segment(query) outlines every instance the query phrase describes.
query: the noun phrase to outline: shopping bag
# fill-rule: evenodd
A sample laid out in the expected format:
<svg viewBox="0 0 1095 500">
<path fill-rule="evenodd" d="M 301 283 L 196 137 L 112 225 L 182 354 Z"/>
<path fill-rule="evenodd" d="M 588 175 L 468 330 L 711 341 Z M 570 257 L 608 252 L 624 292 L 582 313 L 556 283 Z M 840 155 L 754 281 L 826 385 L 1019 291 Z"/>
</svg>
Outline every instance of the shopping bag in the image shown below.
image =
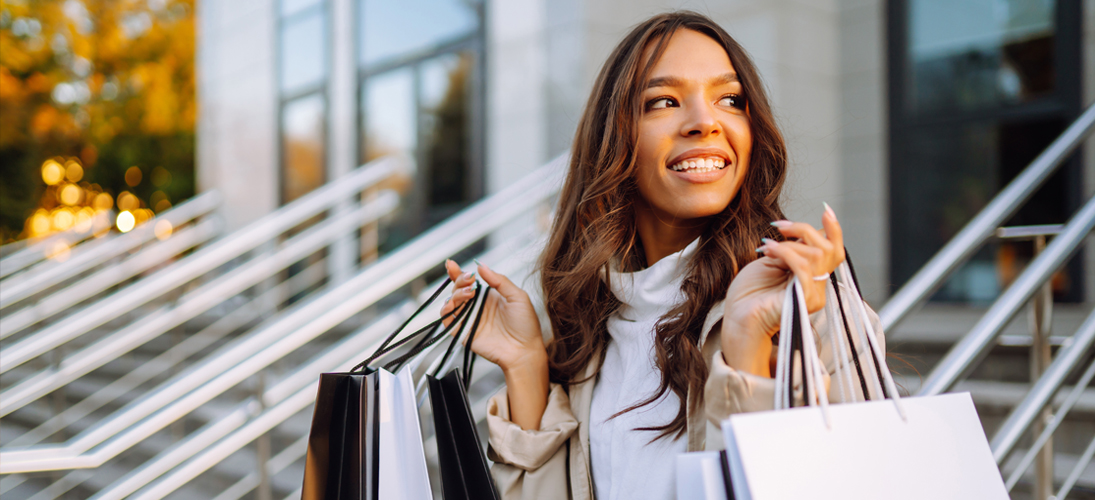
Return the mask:
<svg viewBox="0 0 1095 500">
<path fill-rule="evenodd" d="M 468 303 L 475 304 L 480 297 L 478 313 L 465 341 L 463 367 L 449 371 L 444 377 L 438 378 L 438 374 L 445 366 L 444 361 L 437 366 L 437 372 L 426 376 L 433 415 L 443 496 L 445 500 L 496 500 L 500 498 L 490 473 L 485 452 L 481 446 L 478 433 L 467 397 L 466 387 L 470 382 L 475 357 L 470 348 L 479 324 L 489 288 L 474 297 Z M 456 343 L 460 338 L 459 333 L 451 341 L 445 356 L 450 356 Z M 461 324 L 460 331 L 465 330 Z"/>
<path fill-rule="evenodd" d="M 831 329 L 835 363 L 847 367 L 854 363 L 857 370 L 835 370 L 845 375 L 831 381 L 848 404 L 830 406 L 821 362 L 807 314 L 801 283 L 792 279 L 784 298 L 775 377 L 775 411 L 733 415 L 722 423 L 728 461 L 729 478 L 736 500 L 762 500 L 792 498 L 833 499 L 1008 499 L 1007 494 L 969 393 L 900 399 L 850 269 L 843 263 L 837 271 L 848 292 L 844 294 L 834 278 L 827 287 L 826 309 Z M 852 361 L 857 345 L 866 347 L 864 357 Z M 875 394 L 875 401 L 858 401 L 857 396 L 868 398 Z M 792 409 L 799 400 L 807 406 Z"/>
<path fill-rule="evenodd" d="M 725 450 L 721 451 L 705 451 L 682 453 L 677 456 L 676 467 L 676 499 L 719 500 L 735 500 L 732 489 L 727 455 Z"/>
<path fill-rule="evenodd" d="M 449 335 L 455 325 L 465 323 L 471 307 L 465 306 L 396 341 L 408 324 L 440 295 L 450 281 L 446 282 L 367 358 L 348 372 L 321 374 L 307 450 L 301 500 L 327 500 L 432 499 L 412 378 L 413 362 L 431 346 Z M 378 368 L 369 366 L 376 360 L 405 346 L 410 346 L 402 355 Z M 454 322 L 444 328 L 443 320 L 454 316 Z"/>
<path fill-rule="evenodd" d="M 333 500 L 337 499 L 378 500 L 377 467 L 379 429 L 373 420 L 376 410 L 377 373 L 373 371 L 368 373 L 325 373 L 320 376 L 319 388 L 308 443 L 301 500 Z"/>
<path fill-rule="evenodd" d="M 416 500 L 433 498 L 426 462 L 417 404 L 415 400 L 411 366 L 405 366 L 395 375 L 382 368 L 377 370 L 379 382 L 379 456 L 379 498 L 387 500 Z"/>
</svg>

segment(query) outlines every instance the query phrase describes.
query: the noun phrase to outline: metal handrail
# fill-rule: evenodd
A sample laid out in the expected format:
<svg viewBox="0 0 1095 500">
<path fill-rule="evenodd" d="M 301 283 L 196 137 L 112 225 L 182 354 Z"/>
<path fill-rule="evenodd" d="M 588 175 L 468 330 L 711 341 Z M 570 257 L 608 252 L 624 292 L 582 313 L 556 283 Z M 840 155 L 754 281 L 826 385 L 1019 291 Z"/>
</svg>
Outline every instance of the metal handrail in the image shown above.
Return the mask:
<svg viewBox="0 0 1095 500">
<path fill-rule="evenodd" d="M 3 325 L 0 335 L 0 339 L 5 339 L 38 323 L 63 312 L 133 277 L 165 262 L 177 255 L 208 242 L 220 234 L 223 224 L 218 217 L 212 217 L 197 224 L 181 230 L 165 241 L 159 241 L 144 248 L 133 256 L 98 270 L 83 278 L 69 286 L 51 293 L 46 300 L 41 300 L 34 304 L 17 310 L 0 318 Z"/>
<path fill-rule="evenodd" d="M 1076 366 L 1084 360 L 1095 344 L 1095 312 L 1091 312 L 1074 336 L 1071 344 L 1061 349 L 1052 363 L 1030 390 L 1022 401 L 1011 413 L 993 437 L 990 446 L 997 464 L 1003 464 L 1007 458 L 1034 421 L 1039 418 L 1042 411 L 1048 405 L 1069 374 L 1073 372 Z M 1042 446 L 1038 446 L 1031 449 L 1038 450 Z M 1051 431 L 1053 427 L 1049 426 L 1046 430 Z"/>
<path fill-rule="evenodd" d="M 289 279 L 277 284 L 229 312 L 198 332 L 188 336 L 182 341 L 90 395 L 29 431 L 15 438 L 8 445 L 11 449 L 35 444 L 62 429 L 69 423 L 78 421 L 118 397 L 126 394 L 163 372 L 164 367 L 172 364 L 175 360 L 184 359 L 211 345 L 229 333 L 259 317 L 271 313 L 283 297 L 291 297 L 318 284 L 325 275 L 326 259 L 320 259 Z"/>
<path fill-rule="evenodd" d="M 6 278 L 0 294 L 0 309 L 8 307 L 28 297 L 60 283 L 156 239 L 156 226 L 165 220 L 174 231 L 187 223 L 210 213 L 220 206 L 221 196 L 215 191 L 207 191 L 160 214 L 150 221 L 135 228 L 131 231 L 89 249 L 84 250 L 85 245 L 74 246 L 69 257 L 65 262 L 46 261 L 36 265 L 22 273 Z"/>
<path fill-rule="evenodd" d="M 188 292 L 172 306 L 164 306 L 126 327 L 108 335 L 92 344 L 69 355 L 56 367 L 39 371 L 0 393 L 0 418 L 27 404 L 102 366 L 108 362 L 255 285 L 340 238 L 355 228 L 374 222 L 393 211 L 398 206 L 398 197 L 394 192 L 386 191 L 367 204 L 341 216 L 330 218 L 287 240 L 280 249 L 270 255 L 254 259 Z"/>
<path fill-rule="evenodd" d="M 325 185 L 221 240 L 113 294 L 109 297 L 86 307 L 58 322 L 0 351 L 0 373 L 4 373 L 105 323 L 262 245 L 286 231 L 331 208 L 359 192 L 378 183 L 398 171 L 400 161 L 392 157 L 386 157 L 370 163 L 336 182 Z"/>
<path fill-rule="evenodd" d="M 92 217 L 90 225 L 85 228 L 77 226 L 67 230 L 28 244 L 23 248 L 13 252 L 9 255 L 0 258 L 0 279 L 9 277 L 46 258 L 50 250 L 60 243 L 70 247 L 88 238 L 92 237 L 95 233 L 111 226 L 113 219 L 113 211 L 102 211 Z"/>
<path fill-rule="evenodd" d="M 948 391 L 984 357 L 1006 325 L 1033 295 L 1065 262 L 1077 249 L 1095 225 L 1095 196 L 1087 201 L 1072 218 L 1061 233 L 1028 266 L 1015 280 L 1011 286 L 999 297 L 972 330 L 959 341 L 936 366 L 926 379 L 918 393 L 922 395 L 935 395 Z"/>
<path fill-rule="evenodd" d="M 1007 480 L 1005 486 L 1010 492 L 1018 482 L 1022 475 L 1031 465 L 1044 445 L 1052 438 L 1053 434 L 1066 417 L 1068 413 L 1079 399 L 1095 375 L 1095 361 L 1088 366 L 1077 383 L 1062 403 L 1053 417 L 1020 460 L 1018 465 Z M 997 463 L 1002 465 L 1007 455 L 998 455 L 1004 458 L 998 458 Z M 1022 424 L 1024 428 L 1028 427 L 1035 421 L 1031 420 Z M 1016 409 L 1012 415 L 1028 412 Z M 1064 495 L 1058 495 L 1058 498 L 1064 498 Z M 998 432 L 997 437 L 1002 433 Z"/>
<path fill-rule="evenodd" d="M 465 248 L 489 234 L 514 218 L 554 196 L 560 185 L 567 157 L 563 155 L 498 193 L 479 201 L 366 268 L 350 279 L 320 295 L 229 349 L 190 369 L 172 383 L 107 421 L 89 429 L 65 445 L 54 447 L 0 452 L 0 473 L 95 467 L 173 422 L 262 369 L 411 281 L 460 249 Z M 111 440 L 87 456 L 82 453 L 107 440 Z"/>
<path fill-rule="evenodd" d="M 878 312 L 884 330 L 890 330 L 933 293 L 951 273 L 972 256 L 1006 219 L 1016 212 L 1020 206 L 1033 194 L 1092 130 L 1095 123 L 1095 103 L 1089 107 L 1027 167 L 1014 179 L 976 216 L 968 223 L 905 284 L 897 291 Z"/>
</svg>

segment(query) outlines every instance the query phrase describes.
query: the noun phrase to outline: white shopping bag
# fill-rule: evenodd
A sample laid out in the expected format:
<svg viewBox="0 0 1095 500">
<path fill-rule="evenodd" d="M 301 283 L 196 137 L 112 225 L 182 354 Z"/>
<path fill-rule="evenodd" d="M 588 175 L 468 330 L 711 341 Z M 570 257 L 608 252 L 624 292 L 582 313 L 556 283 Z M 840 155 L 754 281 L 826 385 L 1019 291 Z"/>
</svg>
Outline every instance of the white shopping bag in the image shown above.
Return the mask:
<svg viewBox="0 0 1095 500">
<path fill-rule="evenodd" d="M 384 369 L 378 369 L 380 415 L 379 422 L 379 458 L 379 499 L 408 500 L 433 499 L 427 468 L 417 406 L 414 395 L 415 390 L 411 374 L 414 363 L 410 363 L 394 375 Z"/>
<path fill-rule="evenodd" d="M 724 478 L 724 471 L 721 455 L 725 452 L 713 451 L 703 451 L 678 454 L 676 464 L 676 499 L 681 500 L 689 499 L 706 500 L 728 500 L 727 491 L 727 484 Z"/>
<path fill-rule="evenodd" d="M 775 378 L 775 411 L 733 415 L 722 423 L 732 487 L 737 500 L 813 499 L 875 499 L 912 500 L 1005 499 L 1009 498 L 969 393 L 913 398 L 900 398 L 853 276 L 846 263 L 836 270 L 849 294 L 841 293 L 834 277 L 827 289 L 826 307 L 837 372 L 846 375 L 830 380 L 846 404 L 829 406 L 825 374 L 808 316 L 803 289 L 797 279 L 791 279 L 783 305 Z M 874 394 L 891 398 L 859 403 L 850 367 L 861 360 L 864 370 L 856 370 L 862 386 L 869 386 Z M 848 355 L 860 351 L 855 345 L 865 347 L 859 361 Z M 808 407 L 791 408 L 801 398 Z"/>
<path fill-rule="evenodd" d="M 1007 493 L 969 394 L 961 393 L 927 397 L 901 398 L 907 419 L 902 419 L 893 402 L 886 400 L 833 406 L 829 408 L 831 428 L 827 428 L 820 408 L 812 407 L 734 415 L 722 424 L 728 454 L 732 482 L 737 500 L 760 500 L 798 498 L 820 499 L 934 499 L 1008 499 Z"/>
</svg>

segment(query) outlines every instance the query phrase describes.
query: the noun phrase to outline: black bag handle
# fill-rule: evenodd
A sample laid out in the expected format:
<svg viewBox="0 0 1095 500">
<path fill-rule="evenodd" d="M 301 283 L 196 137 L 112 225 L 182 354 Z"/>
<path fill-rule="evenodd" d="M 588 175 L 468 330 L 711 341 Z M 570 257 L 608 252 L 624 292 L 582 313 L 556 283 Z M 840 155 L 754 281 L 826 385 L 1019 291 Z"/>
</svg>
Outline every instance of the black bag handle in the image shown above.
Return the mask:
<svg viewBox="0 0 1095 500">
<path fill-rule="evenodd" d="M 451 312 L 456 314 L 445 315 L 428 325 L 429 332 L 412 348 L 407 352 L 383 366 L 386 370 L 394 372 L 402 368 L 404 364 L 449 335 L 459 337 L 460 332 L 464 330 L 477 297 L 480 293 L 480 286 L 476 282 L 472 299 L 458 309 Z M 452 317 L 453 321 L 439 332 L 437 331 L 448 317 Z"/>
<path fill-rule="evenodd" d="M 470 387 L 473 366 L 477 356 L 472 350 L 472 343 L 478 330 L 486 306 L 491 288 L 488 284 L 483 293 L 481 302 L 467 339 L 464 346 L 463 373 L 465 387 Z"/>
<path fill-rule="evenodd" d="M 466 313 L 467 308 L 454 309 L 437 320 L 414 332 L 397 342 L 392 343 L 408 325 L 443 293 L 452 279 L 446 278 L 442 284 L 435 290 L 433 294 L 392 333 L 382 342 L 381 346 L 366 359 L 353 367 L 349 373 L 364 372 L 370 364 L 378 358 L 406 344 L 417 337 L 424 336 L 412 351 L 420 351 L 429 345 L 423 346 L 424 342 L 432 337 L 439 327 L 443 325 L 443 321 L 455 316 L 457 319 Z M 445 328 L 443 333 L 447 333 L 458 322 L 454 320 L 449 326 Z M 404 356 L 399 357 L 402 361 Z"/>
</svg>

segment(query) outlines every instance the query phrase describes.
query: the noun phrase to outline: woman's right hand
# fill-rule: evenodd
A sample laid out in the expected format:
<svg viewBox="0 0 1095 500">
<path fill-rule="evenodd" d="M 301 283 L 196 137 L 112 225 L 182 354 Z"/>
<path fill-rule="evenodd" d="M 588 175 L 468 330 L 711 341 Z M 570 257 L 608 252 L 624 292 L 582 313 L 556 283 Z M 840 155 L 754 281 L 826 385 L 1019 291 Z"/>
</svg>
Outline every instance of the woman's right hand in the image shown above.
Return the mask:
<svg viewBox="0 0 1095 500">
<path fill-rule="evenodd" d="M 478 272 L 491 288 L 484 303 L 482 317 L 471 346 L 472 351 L 499 366 L 503 371 L 506 381 L 511 421 L 525 430 L 538 430 L 547 404 L 549 385 L 547 354 L 538 318 L 527 293 L 516 286 L 506 277 L 491 270 L 483 264 L 478 264 Z M 441 314 L 445 315 L 467 302 L 474 294 L 472 287 L 475 280 L 473 273 L 463 273 L 454 261 L 446 260 L 446 269 L 455 286 L 453 297 L 443 306 Z"/>
<path fill-rule="evenodd" d="M 479 328 L 475 335 L 471 348 L 473 352 L 498 365 L 505 372 L 528 363 L 546 361 L 546 352 L 538 318 L 527 293 L 515 285 L 508 278 L 479 263 L 477 272 L 491 288 L 486 299 Z M 454 293 L 441 310 L 441 314 L 445 315 L 466 303 L 473 295 L 474 273 L 464 273 L 454 261 L 446 260 L 445 265 L 450 278 L 454 283 Z M 446 326 L 454 319 L 450 318 L 445 321 Z"/>
</svg>

